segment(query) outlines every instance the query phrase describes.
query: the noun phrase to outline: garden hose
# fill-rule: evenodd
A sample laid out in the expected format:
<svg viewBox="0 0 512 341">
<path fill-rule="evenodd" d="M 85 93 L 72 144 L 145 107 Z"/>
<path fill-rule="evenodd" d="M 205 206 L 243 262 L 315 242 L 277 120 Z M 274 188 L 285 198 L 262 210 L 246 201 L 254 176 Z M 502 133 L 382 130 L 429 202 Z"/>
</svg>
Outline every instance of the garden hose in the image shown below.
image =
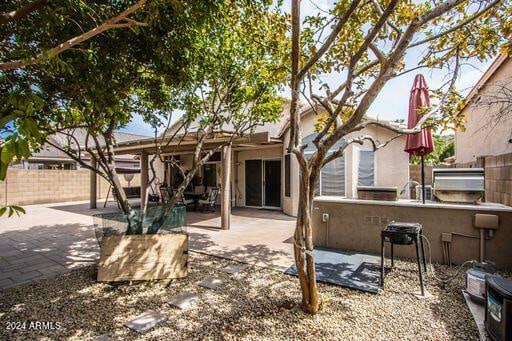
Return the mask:
<svg viewBox="0 0 512 341">
<path fill-rule="evenodd" d="M 445 278 L 441 278 L 436 275 L 434 267 L 433 268 L 431 257 L 432 259 L 431 250 L 431 246 L 427 238 L 423 235 L 420 236 L 426 241 L 428 248 L 428 261 L 432 275 L 433 275 L 434 279 L 446 285 L 453 281 L 460 273 L 463 268 L 467 265 L 469 264 L 474 265 L 478 263 L 476 260 L 470 260 L 466 261 L 459 266 L 455 274 L 452 276 Z"/>
</svg>

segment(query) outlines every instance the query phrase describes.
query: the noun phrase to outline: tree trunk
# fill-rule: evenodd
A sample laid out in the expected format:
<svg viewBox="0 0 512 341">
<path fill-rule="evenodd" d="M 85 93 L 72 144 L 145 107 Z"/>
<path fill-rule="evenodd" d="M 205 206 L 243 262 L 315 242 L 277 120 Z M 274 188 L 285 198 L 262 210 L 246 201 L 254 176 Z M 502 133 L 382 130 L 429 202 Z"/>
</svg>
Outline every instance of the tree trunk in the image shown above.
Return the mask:
<svg viewBox="0 0 512 341">
<path fill-rule="evenodd" d="M 311 218 L 312 198 L 309 194 L 309 174 L 302 170 L 300 182 L 298 215 L 296 224 L 296 228 L 294 236 L 294 252 L 297 270 L 302 293 L 302 307 L 305 312 L 314 315 L 319 311 L 321 302 L 319 296 L 316 280 L 316 275 L 313 251 L 313 244 L 311 222 Z"/>
<path fill-rule="evenodd" d="M 205 164 L 210 158 L 213 153 L 210 153 L 198 161 L 198 157 L 199 159 L 203 143 L 199 142 L 196 148 L 197 149 L 193 160 L 193 167 L 184 178 L 182 182 L 176 191 L 175 195 L 171 198 L 170 202 L 166 204 L 166 206 L 160 213 L 158 217 L 153 220 L 152 225 L 148 229 L 148 234 L 154 234 L 158 232 L 162 226 L 167 216 L 181 196 L 193 179 L 199 168 Z"/>
<path fill-rule="evenodd" d="M 312 198 L 310 186 L 315 185 L 310 180 L 310 170 L 309 161 L 305 159 L 301 144 L 299 104 L 301 77 L 299 77 L 300 43 L 300 0 L 291 0 L 292 18 L 292 53 L 291 92 L 292 98 L 290 106 L 290 138 L 288 150 L 296 155 L 299 162 L 301 172 L 300 179 L 299 200 L 298 213 L 294 238 L 294 256 L 302 294 L 302 309 L 306 312 L 313 315 L 319 311 L 320 307 L 320 300 L 316 281 L 311 223 L 311 216 Z"/>
<path fill-rule="evenodd" d="M 126 216 L 128 225 L 126 231 L 126 235 L 143 234 L 143 216 L 142 212 L 138 212 L 133 210 L 127 198 L 116 170 L 114 149 L 111 129 L 103 134 L 103 137 L 105 141 L 107 152 L 107 158 L 103 155 L 98 155 L 98 162 L 103 162 L 104 167 L 106 170 L 107 176 L 112 186 L 122 210 Z M 101 152 L 101 147 L 97 145 L 98 152 Z"/>
</svg>

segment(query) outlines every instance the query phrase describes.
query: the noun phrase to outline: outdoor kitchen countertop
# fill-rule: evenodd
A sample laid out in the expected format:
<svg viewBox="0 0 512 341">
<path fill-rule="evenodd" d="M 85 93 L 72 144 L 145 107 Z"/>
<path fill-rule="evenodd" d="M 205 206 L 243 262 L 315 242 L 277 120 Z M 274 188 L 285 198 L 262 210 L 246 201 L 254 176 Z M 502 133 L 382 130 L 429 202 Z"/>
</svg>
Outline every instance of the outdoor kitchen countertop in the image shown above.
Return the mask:
<svg viewBox="0 0 512 341">
<path fill-rule="evenodd" d="M 374 205 L 409 207 L 437 208 L 471 210 L 478 211 L 493 211 L 512 212 L 512 207 L 497 203 L 492 203 L 486 202 L 474 204 L 466 203 L 453 203 L 433 201 L 428 201 L 428 199 L 424 205 L 421 201 L 410 199 L 400 199 L 396 201 L 367 200 L 347 198 L 336 196 L 319 196 L 314 199 L 315 202 L 332 202 L 352 204 Z"/>
</svg>

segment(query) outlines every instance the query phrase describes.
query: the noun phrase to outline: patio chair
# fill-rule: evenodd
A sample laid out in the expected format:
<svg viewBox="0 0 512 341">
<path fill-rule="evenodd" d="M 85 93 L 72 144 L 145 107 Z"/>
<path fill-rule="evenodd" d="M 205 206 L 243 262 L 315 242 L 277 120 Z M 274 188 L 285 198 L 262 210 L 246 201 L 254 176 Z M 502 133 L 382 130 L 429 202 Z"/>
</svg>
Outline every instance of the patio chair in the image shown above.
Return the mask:
<svg viewBox="0 0 512 341">
<path fill-rule="evenodd" d="M 167 187 L 161 187 L 160 190 L 162 198 L 163 203 L 169 203 L 171 199 L 172 195 L 171 188 Z"/>
<path fill-rule="evenodd" d="M 215 212 L 215 208 L 216 202 L 219 192 L 219 188 L 216 187 L 211 189 L 209 193 L 207 198 L 199 200 L 198 203 L 201 207 L 201 211 L 204 211 L 206 208 L 207 210 Z"/>
<path fill-rule="evenodd" d="M 178 204 L 187 206 L 187 207 L 192 204 L 195 204 L 195 201 L 192 199 L 186 199 L 183 193 L 182 192 L 177 202 L 176 203 Z M 176 195 L 177 190 L 173 188 L 172 193 L 173 196 Z"/>
</svg>

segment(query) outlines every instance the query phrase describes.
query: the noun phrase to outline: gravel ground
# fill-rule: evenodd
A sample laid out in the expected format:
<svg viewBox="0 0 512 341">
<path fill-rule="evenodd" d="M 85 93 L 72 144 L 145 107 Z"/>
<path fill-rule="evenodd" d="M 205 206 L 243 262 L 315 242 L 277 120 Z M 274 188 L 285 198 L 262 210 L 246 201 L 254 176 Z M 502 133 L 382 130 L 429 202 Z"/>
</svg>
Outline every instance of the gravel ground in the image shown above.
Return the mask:
<svg viewBox="0 0 512 341">
<path fill-rule="evenodd" d="M 190 273 L 187 279 L 168 282 L 122 283 L 113 285 L 95 282 L 96 267 L 86 267 L 69 273 L 0 292 L 0 339 L 90 339 L 104 333 L 119 339 L 170 339 L 174 340 L 205 339 L 309 339 L 313 338 L 354 340 L 369 339 L 385 340 L 396 339 L 433 339 L 437 340 L 458 339 L 478 339 L 478 332 L 461 294 L 463 279 L 462 275 L 444 290 L 429 276 L 426 289 L 434 296 L 428 299 L 417 299 L 412 293 L 419 289 L 415 262 L 395 261 L 395 268 L 386 277 L 386 287 L 382 294 L 376 295 L 324 284 L 319 284 L 324 303 L 322 311 L 314 318 L 292 309 L 301 298 L 297 279 L 269 269 L 252 267 L 235 276 L 222 273 L 220 269 L 236 262 L 190 252 Z M 123 323 L 148 309 L 153 309 L 167 314 L 170 318 L 162 325 L 141 336 L 124 327 Z M 169 298 L 184 290 L 199 292 L 201 297 L 197 307 L 182 312 L 166 304 Z M 209 276 L 218 276 L 227 280 L 227 286 L 215 291 L 198 287 L 195 283 Z M 36 321 L 59 323 L 60 329 L 46 330 L 30 329 L 30 322 Z M 25 329 L 8 330 L 9 322 L 25 322 Z M 454 273 L 454 268 L 435 266 L 446 273 Z"/>
</svg>

